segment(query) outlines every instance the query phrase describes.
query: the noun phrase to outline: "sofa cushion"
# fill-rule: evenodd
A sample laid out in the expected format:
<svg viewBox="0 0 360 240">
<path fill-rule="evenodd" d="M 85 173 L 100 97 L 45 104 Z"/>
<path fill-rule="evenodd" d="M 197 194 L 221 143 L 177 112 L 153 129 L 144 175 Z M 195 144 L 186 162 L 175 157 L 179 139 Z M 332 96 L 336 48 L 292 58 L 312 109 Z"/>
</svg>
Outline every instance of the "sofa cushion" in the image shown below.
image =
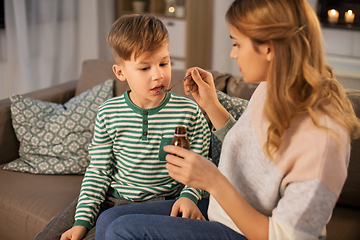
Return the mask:
<svg viewBox="0 0 360 240">
<path fill-rule="evenodd" d="M 26 173 L 6 171 L 2 170 L 4 165 L 0 165 L 0 239 L 7 240 L 27 240 L 34 239 L 36 234 L 42 230 L 49 221 L 78 197 L 83 177 L 82 175 L 38 175 Z"/>
<path fill-rule="evenodd" d="M 214 76 L 214 81 L 216 89 L 221 91 L 225 93 L 229 96 L 231 97 L 235 97 L 243 99 L 248 100 L 250 99 L 253 93 L 259 84 L 258 83 L 254 84 L 245 82 L 242 77 L 238 76 L 235 77 L 234 75 L 230 74 L 218 74 L 215 78 Z"/>
<path fill-rule="evenodd" d="M 38 174 L 83 174 L 90 161 L 90 157 L 87 148 L 91 142 L 93 135 L 95 121 L 98 109 L 101 104 L 112 96 L 113 84 L 113 80 L 109 80 L 71 99 L 63 105 L 55 103 L 47 102 L 42 101 L 17 95 L 13 95 L 11 98 L 12 103 L 11 108 L 13 126 L 17 137 L 20 143 L 19 153 L 20 157 L 6 165 L 4 169 L 8 170 L 33 173 Z"/>
<path fill-rule="evenodd" d="M 125 92 L 129 87 L 126 81 L 122 81 L 118 80 L 113 72 L 112 67 L 114 63 L 110 61 L 105 61 L 97 59 L 90 59 L 92 60 L 87 60 L 83 62 L 81 75 L 80 75 L 76 89 L 75 95 L 78 95 L 87 90 L 95 86 L 100 84 L 108 79 L 112 79 L 116 80 L 115 82 L 115 86 L 113 90 L 113 96 L 117 96 Z"/>
<path fill-rule="evenodd" d="M 349 164 L 348 169 L 348 175 L 341 193 L 339 197 L 338 203 L 343 205 L 360 207 L 360 139 L 352 140 L 351 147 L 351 155 Z M 360 91 L 352 89 L 346 89 L 347 95 L 353 106 L 355 112 L 358 118 L 360 117 Z"/>
</svg>

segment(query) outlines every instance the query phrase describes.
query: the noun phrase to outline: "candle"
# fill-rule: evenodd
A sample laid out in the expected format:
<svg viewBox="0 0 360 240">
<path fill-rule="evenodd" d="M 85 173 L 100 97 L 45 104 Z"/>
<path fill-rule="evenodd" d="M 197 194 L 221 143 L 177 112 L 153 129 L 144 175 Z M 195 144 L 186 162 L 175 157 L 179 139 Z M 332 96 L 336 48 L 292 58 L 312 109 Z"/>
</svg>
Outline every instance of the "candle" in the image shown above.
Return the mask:
<svg viewBox="0 0 360 240">
<path fill-rule="evenodd" d="M 354 22 L 354 20 L 355 14 L 351 11 L 353 10 L 347 10 L 349 11 L 345 12 L 345 21 L 346 23 L 350 23 L 350 24 Z"/>
<path fill-rule="evenodd" d="M 337 23 L 338 21 L 339 16 L 339 12 L 334 9 L 332 9 L 328 11 L 328 22 L 331 23 Z"/>
</svg>

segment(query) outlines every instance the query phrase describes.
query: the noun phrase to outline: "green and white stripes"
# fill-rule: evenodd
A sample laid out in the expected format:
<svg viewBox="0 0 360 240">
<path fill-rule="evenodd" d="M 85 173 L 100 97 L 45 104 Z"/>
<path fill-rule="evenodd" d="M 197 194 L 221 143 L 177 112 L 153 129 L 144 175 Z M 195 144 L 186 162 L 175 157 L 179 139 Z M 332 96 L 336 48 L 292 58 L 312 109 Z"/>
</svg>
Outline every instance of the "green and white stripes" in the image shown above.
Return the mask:
<svg viewBox="0 0 360 240">
<path fill-rule="evenodd" d="M 149 109 L 142 109 L 133 104 L 130 100 L 127 92 L 122 95 L 108 100 L 100 107 L 96 121 L 94 137 L 89 147 L 89 152 L 91 156 L 91 161 L 84 178 L 75 217 L 75 225 L 81 225 L 91 229 L 99 210 L 99 205 L 104 201 L 106 193 L 109 189 L 117 197 L 134 201 L 141 201 L 150 199 L 160 196 L 169 196 L 176 197 L 182 185 L 170 177 L 165 166 L 165 158 L 166 154 L 163 150 L 164 146 L 170 144 L 176 126 L 182 125 L 186 127 L 192 151 L 207 157 L 210 143 L 210 132 L 207 123 L 198 106 L 189 99 L 168 92 L 165 99 L 159 106 Z M 191 199 L 196 203 L 201 197 L 201 191 L 185 186 L 180 195 Z"/>
</svg>

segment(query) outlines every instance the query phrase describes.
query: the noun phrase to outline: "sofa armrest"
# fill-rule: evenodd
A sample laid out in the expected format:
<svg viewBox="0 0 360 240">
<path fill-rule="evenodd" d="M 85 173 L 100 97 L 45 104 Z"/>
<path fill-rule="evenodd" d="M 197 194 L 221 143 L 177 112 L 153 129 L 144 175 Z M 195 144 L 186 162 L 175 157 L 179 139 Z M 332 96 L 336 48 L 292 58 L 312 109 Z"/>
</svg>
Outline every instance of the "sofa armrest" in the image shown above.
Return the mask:
<svg viewBox="0 0 360 240">
<path fill-rule="evenodd" d="M 0 164 L 7 163 L 19 157 L 19 142 L 16 137 L 14 130 L 12 126 L 10 106 L 11 106 L 11 102 L 9 98 L 0 100 Z M 73 81 L 69 82 L 59 85 L 40 90 L 25 94 L 23 96 L 40 100 L 58 103 L 64 103 L 74 96 L 77 83 L 77 79 Z"/>
</svg>

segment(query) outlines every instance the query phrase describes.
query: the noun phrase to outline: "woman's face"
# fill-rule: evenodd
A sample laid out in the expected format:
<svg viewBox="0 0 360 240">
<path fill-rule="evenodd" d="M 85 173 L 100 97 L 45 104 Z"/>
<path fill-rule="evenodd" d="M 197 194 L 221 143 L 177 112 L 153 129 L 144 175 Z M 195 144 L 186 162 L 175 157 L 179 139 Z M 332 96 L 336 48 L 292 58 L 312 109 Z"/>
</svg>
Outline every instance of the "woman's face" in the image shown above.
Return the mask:
<svg viewBox="0 0 360 240">
<path fill-rule="evenodd" d="M 252 40 L 238 30 L 234 26 L 230 25 L 230 37 L 234 42 L 232 50 L 230 54 L 231 58 L 236 60 L 240 71 L 243 75 L 245 82 L 250 83 L 258 83 L 267 80 L 267 75 L 271 58 L 272 52 L 269 44 L 265 44 L 259 45 L 259 51 L 256 51 L 253 46 Z"/>
</svg>

